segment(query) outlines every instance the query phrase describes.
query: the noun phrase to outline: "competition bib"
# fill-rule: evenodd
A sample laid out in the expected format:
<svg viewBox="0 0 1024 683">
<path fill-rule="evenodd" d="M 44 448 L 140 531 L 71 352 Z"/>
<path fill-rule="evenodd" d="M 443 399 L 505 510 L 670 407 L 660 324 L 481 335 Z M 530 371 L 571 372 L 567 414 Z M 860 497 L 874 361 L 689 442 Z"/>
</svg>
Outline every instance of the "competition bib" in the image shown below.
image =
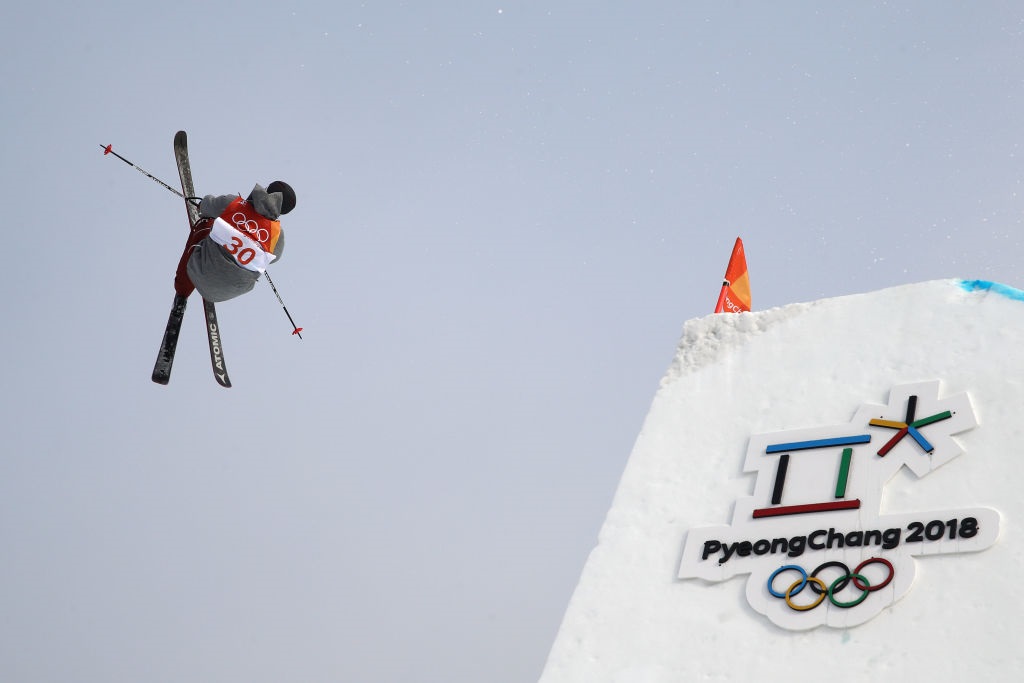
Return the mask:
<svg viewBox="0 0 1024 683">
<path fill-rule="evenodd" d="M 214 222 L 209 235 L 213 241 L 223 246 L 239 266 L 248 270 L 261 273 L 265 271 L 266 267 L 277 257 L 273 254 L 266 252 L 257 240 L 237 229 L 222 218 L 217 218 Z"/>
</svg>

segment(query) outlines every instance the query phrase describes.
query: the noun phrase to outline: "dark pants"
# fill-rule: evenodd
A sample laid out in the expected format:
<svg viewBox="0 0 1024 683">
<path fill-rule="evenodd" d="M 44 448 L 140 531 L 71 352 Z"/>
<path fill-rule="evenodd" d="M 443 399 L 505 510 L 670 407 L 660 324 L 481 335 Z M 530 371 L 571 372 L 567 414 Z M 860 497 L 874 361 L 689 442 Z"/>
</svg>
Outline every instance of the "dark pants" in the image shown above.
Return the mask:
<svg viewBox="0 0 1024 683">
<path fill-rule="evenodd" d="M 208 218 L 199 220 L 192 229 L 177 268 L 174 280 L 174 287 L 177 294 L 188 298 L 195 288 L 187 273 L 187 264 L 194 248 L 201 240 L 208 236 L 211 230 L 213 220 Z"/>
</svg>

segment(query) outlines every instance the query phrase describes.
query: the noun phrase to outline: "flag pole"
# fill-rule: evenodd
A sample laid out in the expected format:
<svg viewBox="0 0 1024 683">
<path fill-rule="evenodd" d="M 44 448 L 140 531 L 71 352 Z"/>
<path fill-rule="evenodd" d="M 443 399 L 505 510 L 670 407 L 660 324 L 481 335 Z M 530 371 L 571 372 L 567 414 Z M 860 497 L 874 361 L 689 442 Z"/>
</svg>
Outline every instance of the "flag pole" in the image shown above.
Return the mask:
<svg viewBox="0 0 1024 683">
<path fill-rule="evenodd" d="M 714 313 L 718 314 L 724 312 L 724 305 L 728 289 L 730 282 L 727 280 L 723 280 L 723 282 Z"/>
</svg>

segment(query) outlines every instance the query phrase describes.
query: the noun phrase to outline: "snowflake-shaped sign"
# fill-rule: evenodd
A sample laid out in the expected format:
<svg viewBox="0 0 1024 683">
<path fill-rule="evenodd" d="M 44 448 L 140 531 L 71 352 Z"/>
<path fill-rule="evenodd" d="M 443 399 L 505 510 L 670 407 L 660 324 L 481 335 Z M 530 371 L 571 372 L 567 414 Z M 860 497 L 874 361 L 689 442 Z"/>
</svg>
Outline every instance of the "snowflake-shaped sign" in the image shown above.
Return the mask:
<svg viewBox="0 0 1024 683">
<path fill-rule="evenodd" d="M 887 406 L 863 404 L 849 424 L 752 436 L 743 470 L 758 473 L 753 495 L 737 500 L 731 525 L 693 529 L 688 533 L 678 576 L 719 581 L 740 574 L 750 574 L 746 592 L 749 604 L 777 624 L 789 629 L 807 629 L 819 626 L 846 627 L 863 623 L 905 595 L 912 585 L 916 569 L 915 556 L 976 551 L 991 546 L 999 536 L 999 513 L 990 507 L 888 515 L 880 514 L 883 485 L 904 465 L 920 478 L 964 452 L 953 437 L 978 425 L 967 393 L 939 399 L 939 381 L 894 386 Z"/>
</svg>

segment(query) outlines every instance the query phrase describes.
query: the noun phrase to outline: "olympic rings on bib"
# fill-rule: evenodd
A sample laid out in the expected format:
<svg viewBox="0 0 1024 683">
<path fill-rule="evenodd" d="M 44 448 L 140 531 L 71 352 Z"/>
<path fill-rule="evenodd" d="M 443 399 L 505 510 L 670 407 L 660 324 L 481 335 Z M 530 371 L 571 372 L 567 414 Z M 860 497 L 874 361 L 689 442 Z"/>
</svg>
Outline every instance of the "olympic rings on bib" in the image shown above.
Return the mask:
<svg viewBox="0 0 1024 683">
<path fill-rule="evenodd" d="M 774 597 L 784 600 L 791 609 L 798 611 L 805 611 L 813 609 L 823 602 L 827 596 L 830 603 L 840 608 L 852 608 L 865 600 L 869 593 L 877 591 L 888 585 L 894 577 L 895 571 L 891 562 L 883 558 L 874 557 L 862 562 L 851 571 L 845 563 L 837 561 L 824 562 L 808 574 L 804 568 L 794 564 L 781 566 L 770 574 L 767 583 L 767 590 Z M 883 581 L 874 585 L 861 573 L 864 568 L 873 564 L 881 564 L 888 568 L 888 575 Z M 776 590 L 774 583 L 777 577 L 784 572 L 798 572 L 799 578 L 792 582 L 785 591 Z M 851 601 L 842 601 L 835 595 L 848 587 L 851 582 L 862 593 Z M 802 592 L 805 586 L 810 586 L 811 590 L 817 597 L 807 604 L 798 604 L 791 599 Z M 839 568 L 842 573 L 829 584 L 816 575 L 829 568 Z"/>
<path fill-rule="evenodd" d="M 239 231 L 250 235 L 260 242 L 265 242 L 269 239 L 270 235 L 266 229 L 260 228 L 258 223 L 254 220 L 250 219 L 243 212 L 237 212 L 232 215 L 231 220 L 234 225 Z"/>
</svg>

